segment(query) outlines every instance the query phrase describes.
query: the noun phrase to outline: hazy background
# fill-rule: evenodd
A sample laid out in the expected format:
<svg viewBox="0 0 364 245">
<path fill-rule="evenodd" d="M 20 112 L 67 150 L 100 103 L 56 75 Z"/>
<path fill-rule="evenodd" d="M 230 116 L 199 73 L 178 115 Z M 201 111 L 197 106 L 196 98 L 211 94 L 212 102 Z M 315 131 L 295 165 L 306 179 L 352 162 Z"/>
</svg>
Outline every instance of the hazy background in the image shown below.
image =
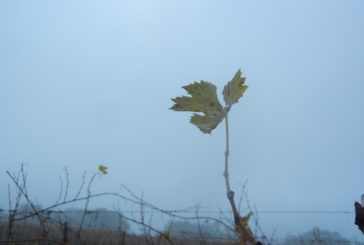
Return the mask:
<svg viewBox="0 0 364 245">
<path fill-rule="evenodd" d="M 11 182 L 4 171 L 16 171 L 23 162 L 29 175 L 29 193 L 45 206 L 56 199 L 59 188 L 59 178 L 67 165 L 72 191 L 78 187 L 83 172 L 94 173 L 100 163 L 109 167 L 109 174 L 96 180 L 94 191 L 118 191 L 122 182 L 152 203 L 164 209 L 178 209 L 198 204 L 214 210 L 229 210 L 223 178 L 224 140 L 224 127 L 220 125 L 211 135 L 205 135 L 189 122 L 190 113 L 178 113 L 167 109 L 173 104 L 170 98 L 185 94 L 181 86 L 203 79 L 217 84 L 219 96 L 223 87 L 240 67 L 247 78 L 248 89 L 243 99 L 231 110 L 231 180 L 233 189 L 239 192 L 243 183 L 247 180 L 250 201 L 260 210 L 307 211 L 353 211 L 353 203 L 364 191 L 363 181 L 364 137 L 363 97 L 364 57 L 364 1 L 307 0 L 301 1 L 186 0 L 182 1 L 161 0 L 45 1 L 5 1 L 0 2 L 0 206 L 7 209 L 7 184 Z M 354 223 L 354 213 L 322 214 L 278 214 L 261 212 L 259 221 L 268 235 L 277 226 L 279 235 L 297 234 L 316 226 L 339 232 L 348 238 L 364 239 Z M 111 208 L 114 201 L 94 200 L 92 206 Z"/>
</svg>

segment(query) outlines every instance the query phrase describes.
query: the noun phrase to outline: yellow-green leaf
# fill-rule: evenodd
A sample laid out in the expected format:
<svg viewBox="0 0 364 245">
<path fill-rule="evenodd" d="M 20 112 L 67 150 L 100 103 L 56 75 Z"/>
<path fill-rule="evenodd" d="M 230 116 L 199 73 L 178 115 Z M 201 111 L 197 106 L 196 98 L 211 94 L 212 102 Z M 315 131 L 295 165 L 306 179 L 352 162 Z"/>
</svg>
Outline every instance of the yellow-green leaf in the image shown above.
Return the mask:
<svg viewBox="0 0 364 245">
<path fill-rule="evenodd" d="M 249 219 L 252 215 L 251 211 L 249 214 L 245 216 L 240 218 L 239 223 L 240 224 L 236 224 L 235 231 L 239 234 L 240 238 L 240 242 L 239 244 L 243 245 L 247 245 L 249 240 L 250 240 L 249 237 L 253 237 L 254 236 L 253 233 L 249 227 L 248 224 Z"/>
<path fill-rule="evenodd" d="M 107 167 L 102 165 L 98 165 L 100 166 L 98 168 L 101 173 L 106 175 L 107 173 Z"/>
<path fill-rule="evenodd" d="M 192 117 L 190 122 L 194 124 L 204 133 L 211 133 L 212 130 L 217 127 L 220 122 L 222 121 L 226 114 L 226 110 L 222 106 L 219 101 L 216 93 L 216 89 L 215 85 L 204 81 L 198 82 L 200 83 L 195 82 L 183 87 L 191 96 L 187 96 L 177 97 L 171 100 L 175 102 L 175 103 L 170 109 L 177 111 L 183 111 L 200 112 L 204 115 L 194 113 Z"/>
<path fill-rule="evenodd" d="M 204 116 L 194 113 L 192 117 L 191 118 L 190 122 L 195 125 L 204 133 L 211 133 L 211 131 L 217 127 L 219 123 L 223 120 L 226 114 L 224 109 L 224 111 L 221 113 L 220 113 L 216 116 L 212 116 L 208 114 L 204 115 Z"/>
<path fill-rule="evenodd" d="M 172 239 L 171 238 L 171 233 L 168 231 L 164 231 L 160 233 L 161 236 L 168 240 Z"/>
<path fill-rule="evenodd" d="M 248 86 L 244 84 L 246 78 L 245 77 L 241 77 L 242 73 L 240 69 L 236 72 L 236 73 L 231 81 L 224 87 L 223 94 L 224 100 L 227 106 L 231 106 L 233 104 L 238 102 L 239 98 L 243 96 L 243 94 L 248 87 Z"/>
</svg>

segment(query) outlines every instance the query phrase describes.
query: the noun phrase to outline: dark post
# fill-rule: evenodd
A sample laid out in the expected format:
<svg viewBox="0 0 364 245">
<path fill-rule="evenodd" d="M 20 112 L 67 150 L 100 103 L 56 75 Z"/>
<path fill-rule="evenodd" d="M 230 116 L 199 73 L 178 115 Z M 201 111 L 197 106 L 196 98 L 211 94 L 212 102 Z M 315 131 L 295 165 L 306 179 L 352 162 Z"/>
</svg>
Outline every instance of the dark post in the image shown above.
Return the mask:
<svg viewBox="0 0 364 245">
<path fill-rule="evenodd" d="M 64 222 L 63 233 L 63 243 L 68 243 L 68 222 L 66 221 Z"/>
<path fill-rule="evenodd" d="M 126 232 L 124 231 L 122 232 L 121 241 L 121 245 L 125 245 L 126 236 Z"/>
</svg>

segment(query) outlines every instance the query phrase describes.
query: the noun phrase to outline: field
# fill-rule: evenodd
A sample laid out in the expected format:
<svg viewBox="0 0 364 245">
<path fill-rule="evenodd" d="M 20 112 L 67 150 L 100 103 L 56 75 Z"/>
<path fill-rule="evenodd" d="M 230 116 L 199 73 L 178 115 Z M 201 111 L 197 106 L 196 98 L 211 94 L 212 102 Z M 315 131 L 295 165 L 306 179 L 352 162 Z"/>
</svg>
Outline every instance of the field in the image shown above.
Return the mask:
<svg viewBox="0 0 364 245">
<path fill-rule="evenodd" d="M 204 244 L 219 245 L 238 244 L 237 241 L 227 240 L 223 241 L 203 235 L 199 237 L 194 236 L 190 238 L 188 234 L 183 237 L 173 237 L 173 235 L 169 235 L 168 239 L 166 238 L 167 234 L 165 236 L 157 235 L 153 236 L 149 235 L 135 235 L 122 230 L 100 229 L 95 229 L 85 228 L 78 236 L 78 227 L 73 227 L 50 225 L 47 226 L 45 231 L 40 225 L 33 224 L 26 222 L 19 222 L 10 227 L 8 222 L 0 222 L 0 244 L 7 244 L 67 244 L 102 245 L 121 245 L 154 244 L 158 245 L 169 244 L 181 244 L 191 245 Z"/>
</svg>

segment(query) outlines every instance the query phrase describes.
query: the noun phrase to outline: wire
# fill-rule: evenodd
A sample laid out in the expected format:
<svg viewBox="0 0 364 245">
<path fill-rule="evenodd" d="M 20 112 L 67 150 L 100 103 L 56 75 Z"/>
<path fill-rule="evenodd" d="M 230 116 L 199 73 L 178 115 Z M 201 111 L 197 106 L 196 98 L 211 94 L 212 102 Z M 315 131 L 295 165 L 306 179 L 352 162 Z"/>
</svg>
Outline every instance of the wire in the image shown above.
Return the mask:
<svg viewBox="0 0 364 245">
<path fill-rule="evenodd" d="M 259 214 L 353 214 L 354 212 L 355 211 L 335 210 L 331 211 L 315 210 L 257 210 L 258 215 Z M 232 212 L 231 211 L 223 210 L 198 210 L 198 214 L 204 213 L 205 214 L 228 213 Z M 68 211 L 50 210 L 45 212 L 46 213 L 82 213 L 85 211 L 83 210 L 70 210 Z M 113 210 L 87 210 L 86 213 L 101 213 L 114 212 Z M 175 211 L 170 213 L 192 213 L 196 214 L 196 211 L 192 210 L 188 211 L 184 210 L 186 211 Z M 136 210 L 126 210 L 122 211 L 119 212 L 123 213 L 140 213 L 140 211 Z M 150 210 L 148 211 L 142 211 L 145 213 L 160 213 L 156 210 Z M 17 210 L 8 210 L 0 209 L 0 212 L 14 212 Z M 19 213 L 26 213 L 23 211 L 19 211 Z"/>
</svg>

